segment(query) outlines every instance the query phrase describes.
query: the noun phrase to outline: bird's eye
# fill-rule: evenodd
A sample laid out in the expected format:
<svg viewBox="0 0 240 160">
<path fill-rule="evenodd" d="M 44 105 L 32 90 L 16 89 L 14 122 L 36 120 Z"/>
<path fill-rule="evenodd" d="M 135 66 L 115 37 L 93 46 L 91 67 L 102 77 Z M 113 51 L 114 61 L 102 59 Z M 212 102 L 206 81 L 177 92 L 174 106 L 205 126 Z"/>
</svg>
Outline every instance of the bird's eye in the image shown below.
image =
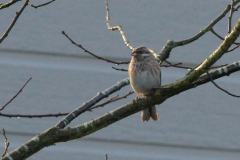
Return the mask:
<svg viewBox="0 0 240 160">
<path fill-rule="evenodd" d="M 144 52 L 140 51 L 139 50 L 139 54 L 142 54 Z"/>
<path fill-rule="evenodd" d="M 149 57 L 149 53 L 145 52 L 147 53 L 144 53 L 143 52 L 142 57 L 147 58 L 145 57 Z"/>
</svg>

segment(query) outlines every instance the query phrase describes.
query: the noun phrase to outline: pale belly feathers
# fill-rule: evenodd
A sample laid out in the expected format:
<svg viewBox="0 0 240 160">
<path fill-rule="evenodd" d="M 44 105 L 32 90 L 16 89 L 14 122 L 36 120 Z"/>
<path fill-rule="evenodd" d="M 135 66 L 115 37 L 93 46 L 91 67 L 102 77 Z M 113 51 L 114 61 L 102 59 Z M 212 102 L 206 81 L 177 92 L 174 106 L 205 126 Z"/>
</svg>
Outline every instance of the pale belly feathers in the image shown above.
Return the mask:
<svg viewBox="0 0 240 160">
<path fill-rule="evenodd" d="M 141 73 L 142 74 L 138 74 L 136 75 L 131 77 L 130 82 L 131 80 L 131 84 L 135 84 L 133 86 L 133 88 L 135 92 L 143 94 L 143 95 L 149 93 L 153 87 L 160 87 L 160 77 L 159 73 L 158 75 L 153 75 L 155 76 L 159 76 L 157 77 L 150 76 L 152 75 L 146 71 L 148 70 L 146 70 Z"/>
</svg>

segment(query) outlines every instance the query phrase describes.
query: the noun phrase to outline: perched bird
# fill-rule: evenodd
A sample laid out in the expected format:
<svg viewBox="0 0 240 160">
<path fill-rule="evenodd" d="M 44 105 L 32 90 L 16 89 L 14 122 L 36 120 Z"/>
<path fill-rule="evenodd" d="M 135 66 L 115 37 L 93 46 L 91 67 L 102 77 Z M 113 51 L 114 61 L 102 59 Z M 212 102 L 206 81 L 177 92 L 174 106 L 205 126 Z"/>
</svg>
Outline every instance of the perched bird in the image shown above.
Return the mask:
<svg viewBox="0 0 240 160">
<path fill-rule="evenodd" d="M 139 94 L 143 96 L 144 97 L 146 97 L 151 90 L 152 88 L 161 86 L 161 71 L 160 66 L 156 60 L 155 59 L 152 53 L 145 47 L 140 47 L 135 49 L 134 49 L 131 55 L 132 57 L 129 66 L 128 70 L 130 79 L 130 83 L 134 91 L 137 93 L 136 100 L 138 100 Z M 154 121 L 158 121 L 160 118 L 155 106 L 152 106 L 142 111 L 141 116 L 142 121 L 148 121 L 151 117 Z"/>
</svg>

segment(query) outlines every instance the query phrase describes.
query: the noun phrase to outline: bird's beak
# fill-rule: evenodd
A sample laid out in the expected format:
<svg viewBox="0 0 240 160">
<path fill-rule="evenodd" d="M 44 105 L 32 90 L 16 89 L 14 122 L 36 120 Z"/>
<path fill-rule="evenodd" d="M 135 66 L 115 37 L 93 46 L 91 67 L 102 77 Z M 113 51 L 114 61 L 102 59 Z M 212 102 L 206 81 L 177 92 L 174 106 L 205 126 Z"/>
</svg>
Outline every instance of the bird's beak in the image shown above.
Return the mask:
<svg viewBox="0 0 240 160">
<path fill-rule="evenodd" d="M 137 55 L 135 51 L 133 51 L 131 55 L 132 56 L 136 56 Z"/>
</svg>

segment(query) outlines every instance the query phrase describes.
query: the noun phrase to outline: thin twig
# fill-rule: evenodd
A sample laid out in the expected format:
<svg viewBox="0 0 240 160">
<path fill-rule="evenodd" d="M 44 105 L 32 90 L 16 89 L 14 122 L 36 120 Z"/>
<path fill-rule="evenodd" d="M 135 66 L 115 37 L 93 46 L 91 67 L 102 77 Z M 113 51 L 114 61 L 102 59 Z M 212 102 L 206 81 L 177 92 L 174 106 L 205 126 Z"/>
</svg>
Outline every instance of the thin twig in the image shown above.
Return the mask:
<svg viewBox="0 0 240 160">
<path fill-rule="evenodd" d="M 231 52 L 238 48 L 240 45 L 239 43 L 237 46 L 232 49 L 231 49 L 226 52 Z"/>
<path fill-rule="evenodd" d="M 240 7 L 240 5 L 238 5 L 234 10 L 234 11 L 238 11 L 238 10 Z"/>
<path fill-rule="evenodd" d="M 0 112 L 2 110 L 10 103 L 21 93 L 23 89 L 28 83 L 32 78 L 32 76 L 22 87 L 13 98 L 8 101 L 5 105 L 0 108 Z"/>
<path fill-rule="evenodd" d="M 186 69 L 191 69 L 191 67 L 182 66 L 178 66 L 183 64 L 183 62 L 178 62 L 180 63 L 173 64 L 166 60 L 164 61 L 169 65 L 165 65 L 161 64 L 160 66 L 163 67 L 172 67 Z"/>
<path fill-rule="evenodd" d="M 198 67 L 202 64 L 202 62 L 200 63 L 196 66 L 190 69 L 190 71 L 185 75 L 189 75 L 191 73 Z"/>
<path fill-rule="evenodd" d="M 11 117 L 22 118 L 36 118 L 51 117 L 56 117 L 65 116 L 69 114 L 70 113 L 65 113 L 51 114 L 47 114 L 33 115 L 28 115 L 14 114 L 4 114 L 0 112 L 0 116 L 4 117 L 13 118 Z"/>
<path fill-rule="evenodd" d="M 219 89 L 231 96 L 239 98 L 240 96 L 235 95 L 231 93 L 226 90 L 225 90 L 216 84 L 213 80 L 211 76 L 208 72 L 206 72 L 210 79 L 213 84 Z"/>
<path fill-rule="evenodd" d="M 8 7 L 12 5 L 17 2 L 22 1 L 20 0 L 12 0 L 9 2 L 4 4 L 0 4 L 0 10 Z"/>
<path fill-rule="evenodd" d="M 85 52 L 95 57 L 95 58 L 103 60 L 107 62 L 119 65 L 120 64 L 129 64 L 129 62 L 118 62 L 103 58 L 94 54 L 83 47 L 82 45 L 78 44 L 74 41 L 63 31 L 62 30 L 62 34 L 66 36 L 66 38 L 68 38 L 71 43 L 72 43 L 80 48 Z"/>
<path fill-rule="evenodd" d="M 223 67 L 228 65 L 229 64 L 226 64 L 222 65 L 210 67 L 210 69 L 215 69 Z"/>
<path fill-rule="evenodd" d="M 129 49 L 133 50 L 135 48 L 131 46 L 124 33 L 121 26 L 111 26 L 109 23 L 110 18 L 109 15 L 109 11 L 108 2 L 109 1 L 105 0 L 107 13 L 106 20 L 106 24 L 108 28 L 108 30 L 113 30 L 111 31 L 118 30 L 119 31 L 122 37 L 125 44 Z"/>
<path fill-rule="evenodd" d="M 29 0 L 26 0 L 22 7 L 21 8 L 19 12 L 16 12 L 16 15 L 9 27 L 8 27 L 6 31 L 2 36 L 0 39 L 0 44 L 1 44 L 3 40 L 7 37 L 9 33 L 15 24 L 17 20 L 25 8 L 28 4 Z"/>
<path fill-rule="evenodd" d="M 224 38 L 219 35 L 219 34 L 215 32 L 213 28 L 210 30 L 215 36 L 217 36 L 219 39 L 224 40 Z M 235 42 L 232 44 L 239 45 L 240 43 Z"/>
<path fill-rule="evenodd" d="M 219 38 L 219 39 L 224 40 L 224 38 L 220 36 L 220 35 L 215 32 L 213 28 L 210 29 L 210 30 L 213 34 Z"/>
<path fill-rule="evenodd" d="M 113 67 L 112 68 L 119 71 L 129 71 L 126 69 L 120 69 Z"/>
<path fill-rule="evenodd" d="M 103 107 L 105 105 L 116 101 L 119 100 L 126 98 L 130 95 L 134 93 L 134 92 L 131 91 L 125 95 L 121 97 L 119 97 L 119 95 L 114 96 L 116 97 L 111 98 L 107 101 L 103 103 L 96 106 L 91 107 L 90 110 L 93 109 L 100 107 Z"/>
<path fill-rule="evenodd" d="M 36 9 L 40 7 L 46 6 L 47 5 L 55 1 L 56 0 L 51 0 L 53 1 L 50 1 L 46 3 L 38 5 L 37 6 L 32 4 L 29 2 L 28 4 L 32 7 Z"/>
<path fill-rule="evenodd" d="M 116 97 L 111 97 L 110 99 L 105 102 L 103 102 L 103 103 L 92 107 L 87 110 L 92 111 L 92 109 L 93 109 L 105 106 L 105 105 L 114 101 L 114 100 L 119 98 L 119 95 L 114 96 Z"/>
<path fill-rule="evenodd" d="M 232 29 L 230 28 L 232 28 L 231 25 L 232 16 L 234 11 L 234 0 L 232 0 L 230 12 L 228 19 L 228 33 L 232 33 L 231 32 Z"/>
<path fill-rule="evenodd" d="M 8 148 L 10 144 L 7 140 L 6 133 L 5 135 L 5 131 L 6 130 L 2 129 L 3 130 L 3 134 L 5 141 L 5 150 L 3 154 L 2 155 L 3 158 L 7 152 L 8 154 Z"/>
</svg>

